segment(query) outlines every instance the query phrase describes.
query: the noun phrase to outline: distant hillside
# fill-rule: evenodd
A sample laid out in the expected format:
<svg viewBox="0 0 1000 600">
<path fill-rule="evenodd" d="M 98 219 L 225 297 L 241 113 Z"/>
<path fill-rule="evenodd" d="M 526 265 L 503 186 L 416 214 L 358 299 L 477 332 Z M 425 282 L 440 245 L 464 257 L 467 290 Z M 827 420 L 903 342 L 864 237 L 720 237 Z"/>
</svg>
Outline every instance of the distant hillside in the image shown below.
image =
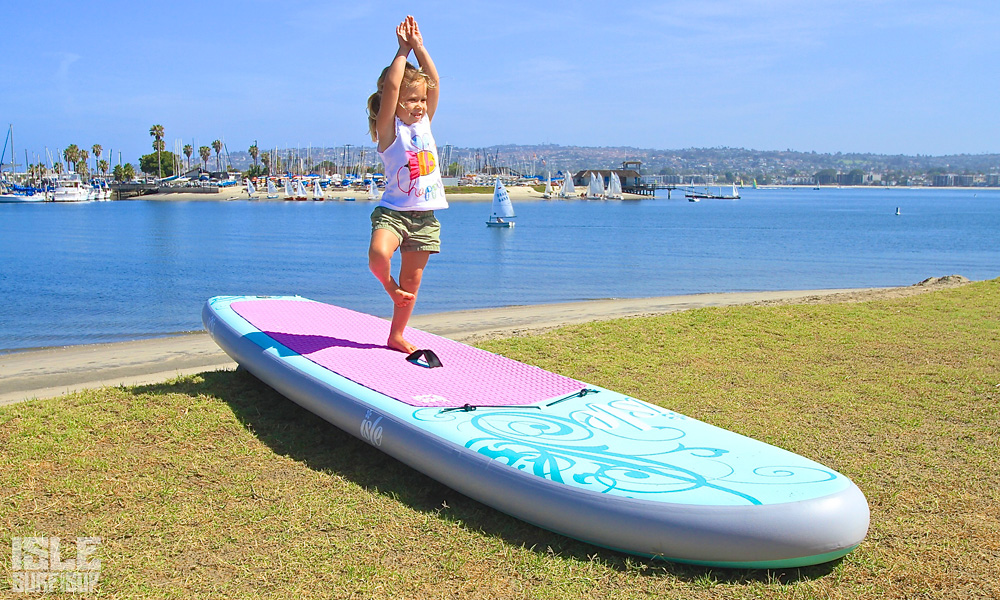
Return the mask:
<svg viewBox="0 0 1000 600">
<path fill-rule="evenodd" d="M 443 166 L 457 163 L 466 171 L 474 171 L 493 164 L 510 167 L 522 173 L 543 175 L 547 172 L 618 168 L 625 159 L 642 161 L 642 175 L 666 175 L 709 174 L 724 177 L 727 173 L 748 179 L 754 177 L 764 180 L 800 175 L 809 176 L 827 168 L 844 173 L 856 169 L 867 173 L 879 173 L 898 177 L 949 173 L 956 174 L 987 174 L 1000 172 L 1000 154 L 967 154 L 936 156 L 887 155 L 867 153 L 823 153 L 788 150 L 755 150 L 740 148 L 692 148 L 669 150 L 626 147 L 593 147 L 546 145 L 505 145 L 477 148 L 468 148 L 445 145 L 438 148 Z M 325 161 L 338 166 L 345 162 L 351 165 L 366 164 L 374 167 L 379 164 L 375 149 L 352 147 L 348 154 L 343 147 L 283 150 L 277 152 L 284 162 L 291 155 L 293 163 L 318 164 Z M 252 162 L 248 152 L 231 153 L 232 165 L 245 170 Z"/>
</svg>

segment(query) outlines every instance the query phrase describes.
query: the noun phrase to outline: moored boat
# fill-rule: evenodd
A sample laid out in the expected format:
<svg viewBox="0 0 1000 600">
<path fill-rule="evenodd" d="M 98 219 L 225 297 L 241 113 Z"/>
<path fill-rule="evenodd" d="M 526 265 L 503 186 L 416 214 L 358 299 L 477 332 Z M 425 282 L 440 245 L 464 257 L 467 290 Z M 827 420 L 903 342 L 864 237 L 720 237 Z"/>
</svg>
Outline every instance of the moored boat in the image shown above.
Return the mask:
<svg viewBox="0 0 1000 600">
<path fill-rule="evenodd" d="M 96 199 L 96 194 L 91 186 L 84 184 L 79 175 L 75 173 L 65 173 L 59 175 L 56 181 L 55 190 L 53 194 L 53 201 L 58 202 L 88 202 Z"/>
</svg>

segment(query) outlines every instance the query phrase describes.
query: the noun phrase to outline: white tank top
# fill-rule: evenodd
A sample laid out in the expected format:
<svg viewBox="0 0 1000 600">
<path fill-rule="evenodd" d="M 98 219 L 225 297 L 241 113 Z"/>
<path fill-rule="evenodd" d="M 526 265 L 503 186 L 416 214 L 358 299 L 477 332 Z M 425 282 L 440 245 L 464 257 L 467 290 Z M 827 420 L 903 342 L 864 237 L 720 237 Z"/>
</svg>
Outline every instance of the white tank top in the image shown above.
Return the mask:
<svg viewBox="0 0 1000 600">
<path fill-rule="evenodd" d="M 395 116 L 396 139 L 384 152 L 378 152 L 385 168 L 386 186 L 379 205 L 399 211 L 426 211 L 444 209 L 448 207 L 441 175 L 435 143 L 431 132 L 429 120 L 426 115 L 414 125 L 407 125 Z"/>
</svg>

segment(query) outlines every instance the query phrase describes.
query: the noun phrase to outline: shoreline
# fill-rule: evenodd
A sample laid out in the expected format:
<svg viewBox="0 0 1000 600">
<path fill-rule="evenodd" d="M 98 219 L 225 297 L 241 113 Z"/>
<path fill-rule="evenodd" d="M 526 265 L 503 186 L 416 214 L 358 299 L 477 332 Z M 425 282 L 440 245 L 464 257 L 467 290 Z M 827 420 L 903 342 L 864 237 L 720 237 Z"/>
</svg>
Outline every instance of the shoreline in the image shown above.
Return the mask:
<svg viewBox="0 0 1000 600">
<path fill-rule="evenodd" d="M 130 197 L 122 200 L 177 201 L 185 202 L 198 201 L 245 201 L 250 199 L 242 185 L 229 188 L 220 188 L 215 192 L 202 192 L 181 191 Z M 855 190 L 912 191 L 964 191 L 976 193 L 980 191 L 1000 191 L 998 187 L 962 187 L 896 186 L 825 186 L 822 190 L 839 189 Z M 549 199 L 542 198 L 542 194 L 529 186 L 508 186 L 507 190 L 512 202 L 586 200 L 577 196 L 566 198 L 553 197 Z M 374 203 L 378 201 L 368 200 L 366 190 L 325 190 L 323 202 L 343 202 Z M 491 202 L 493 193 L 481 192 L 471 193 L 447 193 L 448 202 Z M 763 190 L 798 191 L 816 191 L 813 185 L 799 185 L 776 184 L 759 187 Z M 286 202 L 283 190 L 279 191 L 278 198 L 266 198 L 266 191 L 258 190 L 253 196 L 253 201 L 270 202 Z M 624 201 L 653 200 L 655 197 L 633 194 L 624 194 Z M 703 188 L 704 184 L 685 184 L 676 186 L 675 191 Z M 304 202 L 317 202 L 308 195 Z M 718 187 L 717 183 L 706 187 Z M 752 189 L 748 185 L 740 189 Z"/>
<path fill-rule="evenodd" d="M 136 196 L 122 200 L 179 201 L 246 201 L 250 199 L 243 186 L 235 186 L 228 188 L 220 188 L 215 192 L 198 192 L 182 191 Z M 340 202 L 374 203 L 378 201 L 368 200 L 366 190 L 326 190 L 323 202 Z M 539 192 L 528 186 L 509 186 L 506 191 L 513 202 L 537 201 L 546 201 Z M 492 192 L 473 192 L 471 193 L 450 193 L 446 195 L 449 202 L 492 202 Z M 287 202 L 283 190 L 278 192 L 278 197 L 269 199 L 265 191 L 257 190 L 253 197 L 253 201 L 270 202 Z M 633 194 L 625 194 L 625 200 L 651 199 L 652 197 Z M 308 192 L 306 201 L 293 201 L 296 202 L 318 202 L 310 197 L 312 192 Z M 561 199 L 553 196 L 550 201 L 582 199 L 574 198 Z"/>
<path fill-rule="evenodd" d="M 19 351 L 0 355 L 0 406 L 33 399 L 49 398 L 95 387 L 140 385 L 158 383 L 175 377 L 209 371 L 235 369 L 236 365 L 214 342 L 205 331 L 142 340 Z M 413 316 L 410 323 L 415 328 L 466 343 L 488 339 L 542 333 L 562 326 L 614 319 L 658 315 L 700 308 L 745 305 L 807 304 L 861 301 L 908 296 L 969 283 L 963 276 L 932 278 L 907 287 L 714 293 L 631 299 L 610 299 L 457 311 Z"/>
</svg>

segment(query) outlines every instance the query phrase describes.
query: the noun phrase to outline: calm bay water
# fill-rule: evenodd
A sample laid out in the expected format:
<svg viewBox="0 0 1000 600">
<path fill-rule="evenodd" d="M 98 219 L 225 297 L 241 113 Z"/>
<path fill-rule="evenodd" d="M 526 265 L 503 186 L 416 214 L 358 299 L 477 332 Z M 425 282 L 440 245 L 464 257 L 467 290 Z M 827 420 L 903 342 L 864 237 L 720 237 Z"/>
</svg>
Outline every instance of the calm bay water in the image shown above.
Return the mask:
<svg viewBox="0 0 1000 600">
<path fill-rule="evenodd" d="M 444 252 L 430 259 L 417 309 L 418 313 L 616 297 L 641 297 L 711 292 L 866 287 L 910 285 L 931 276 L 960 274 L 975 280 L 1000 277 L 1000 190 L 744 190 L 740 201 L 685 202 L 681 193 L 635 202 L 562 201 L 518 203 L 517 226 L 509 231 L 485 227 L 489 204 L 458 202 L 438 214 L 443 226 Z M 82 204 L 0 205 L 0 286 L 5 304 L 0 312 L 0 352 L 26 348 L 139 339 L 201 328 L 200 310 L 207 297 L 226 294 L 295 294 L 383 316 L 391 313 L 388 298 L 366 268 L 371 204 L 340 202 L 176 202 L 130 201 Z"/>
</svg>

